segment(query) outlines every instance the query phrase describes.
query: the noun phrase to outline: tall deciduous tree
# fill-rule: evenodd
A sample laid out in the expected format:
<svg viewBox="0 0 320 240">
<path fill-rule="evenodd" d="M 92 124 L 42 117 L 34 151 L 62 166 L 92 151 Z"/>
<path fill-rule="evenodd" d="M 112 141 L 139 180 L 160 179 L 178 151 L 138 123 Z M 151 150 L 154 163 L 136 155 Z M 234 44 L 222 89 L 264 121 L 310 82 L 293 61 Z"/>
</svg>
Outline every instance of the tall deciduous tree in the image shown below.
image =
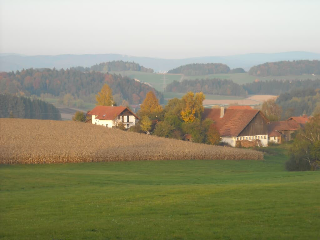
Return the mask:
<svg viewBox="0 0 320 240">
<path fill-rule="evenodd" d="M 271 121 L 276 121 L 280 120 L 282 112 L 282 108 L 277 104 L 275 99 L 271 99 L 266 101 L 262 104 L 261 112 L 262 111 L 265 116 Z"/>
<path fill-rule="evenodd" d="M 139 115 L 142 117 L 144 116 L 148 116 L 150 119 L 154 119 L 159 114 L 163 111 L 163 110 L 156 96 L 153 91 L 149 91 L 146 95 L 146 97 L 140 107 Z"/>
<path fill-rule="evenodd" d="M 196 119 L 197 119 L 201 120 L 201 116 L 204 110 L 203 105 L 203 101 L 205 98 L 204 94 L 202 92 L 194 94 L 193 92 L 189 92 L 185 95 L 184 95 L 182 99 L 183 105 L 184 106 L 180 114 L 184 122 L 191 123 Z"/>
<path fill-rule="evenodd" d="M 140 124 L 141 130 L 145 132 L 149 132 L 151 129 L 152 122 L 149 117 L 145 115 L 145 116 L 142 117 Z"/>
<path fill-rule="evenodd" d="M 96 105 L 105 106 L 112 106 L 114 103 L 112 94 L 112 90 L 109 86 L 108 84 L 104 84 L 101 90 L 96 96 Z"/>
</svg>

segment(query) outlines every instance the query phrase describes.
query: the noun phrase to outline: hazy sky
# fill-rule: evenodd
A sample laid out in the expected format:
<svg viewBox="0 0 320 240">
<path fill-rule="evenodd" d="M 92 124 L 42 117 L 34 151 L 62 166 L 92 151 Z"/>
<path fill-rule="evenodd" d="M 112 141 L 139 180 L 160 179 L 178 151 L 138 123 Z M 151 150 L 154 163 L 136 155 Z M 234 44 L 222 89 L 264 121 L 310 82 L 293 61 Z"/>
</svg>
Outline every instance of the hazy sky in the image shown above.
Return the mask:
<svg viewBox="0 0 320 240">
<path fill-rule="evenodd" d="M 320 53 L 320 0 L 232 0 L 211 1 L 201 0 L 192 1 L 184 0 L 161 0 L 157 1 L 135 0 L 90 0 L 86 1 L 76 0 L 0 0 L 0 53 L 15 53 L 29 55 L 88 54 L 96 54 L 115 53 L 138 56 L 169 58 L 181 58 L 203 56 L 217 56 L 250 53 L 265 53 L 295 51 L 307 51 Z"/>
</svg>

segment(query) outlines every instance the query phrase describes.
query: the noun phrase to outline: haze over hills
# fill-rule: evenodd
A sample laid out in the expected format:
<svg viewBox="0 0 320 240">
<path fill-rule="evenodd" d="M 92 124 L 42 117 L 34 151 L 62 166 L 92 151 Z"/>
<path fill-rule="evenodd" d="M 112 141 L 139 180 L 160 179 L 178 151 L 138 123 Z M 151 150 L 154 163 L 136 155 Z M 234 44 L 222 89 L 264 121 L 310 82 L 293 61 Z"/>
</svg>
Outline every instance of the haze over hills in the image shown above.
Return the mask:
<svg viewBox="0 0 320 240">
<path fill-rule="evenodd" d="M 116 54 L 96 54 L 74 55 L 69 54 L 52 56 L 54 55 L 48 55 L 28 56 L 16 54 L 6 54 L 4 53 L 0 54 L 0 71 L 13 71 L 31 68 L 58 68 L 56 69 L 75 67 L 77 66 L 88 67 L 104 62 L 122 60 L 131 62 L 133 61 L 145 67 L 154 69 L 156 72 L 161 71 L 166 71 L 184 65 L 192 63 L 221 63 L 226 64 L 231 68 L 242 68 L 248 71 L 252 66 L 269 62 L 281 61 L 304 60 L 320 60 L 320 53 L 304 52 L 297 52 L 269 53 L 257 53 L 226 56 L 216 56 L 200 57 L 180 59 L 167 59 L 144 57 L 140 57 Z"/>
</svg>

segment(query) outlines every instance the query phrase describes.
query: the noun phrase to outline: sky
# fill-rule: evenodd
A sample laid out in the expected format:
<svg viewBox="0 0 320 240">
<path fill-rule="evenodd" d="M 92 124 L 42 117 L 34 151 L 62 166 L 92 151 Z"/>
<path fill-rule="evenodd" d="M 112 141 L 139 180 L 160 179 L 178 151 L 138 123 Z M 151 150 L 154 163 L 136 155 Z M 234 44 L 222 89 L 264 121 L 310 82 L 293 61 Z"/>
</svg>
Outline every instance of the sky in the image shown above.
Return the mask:
<svg viewBox="0 0 320 240">
<path fill-rule="evenodd" d="M 78 0 L 0 0 L 0 53 L 14 53 L 26 55 L 92 54 L 107 54 L 111 53 L 135 56 L 165 58 L 169 59 L 208 56 L 225 56 L 252 53 L 270 53 L 294 51 L 304 51 L 320 53 L 320 0 L 213 0 L 209 1 L 203 0 L 190 1 L 186 0 L 162 0 L 156 1 L 148 0 L 90 0 L 86 1 Z"/>
</svg>

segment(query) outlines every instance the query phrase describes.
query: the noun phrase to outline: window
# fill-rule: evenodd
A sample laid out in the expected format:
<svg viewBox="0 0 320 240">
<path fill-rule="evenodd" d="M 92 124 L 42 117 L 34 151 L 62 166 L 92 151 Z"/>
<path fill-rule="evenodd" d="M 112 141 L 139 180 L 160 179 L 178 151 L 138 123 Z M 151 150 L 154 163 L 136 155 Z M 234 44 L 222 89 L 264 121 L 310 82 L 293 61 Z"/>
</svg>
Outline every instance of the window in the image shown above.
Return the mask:
<svg viewBox="0 0 320 240">
<path fill-rule="evenodd" d="M 127 115 L 127 122 L 129 122 L 129 115 Z"/>
</svg>

